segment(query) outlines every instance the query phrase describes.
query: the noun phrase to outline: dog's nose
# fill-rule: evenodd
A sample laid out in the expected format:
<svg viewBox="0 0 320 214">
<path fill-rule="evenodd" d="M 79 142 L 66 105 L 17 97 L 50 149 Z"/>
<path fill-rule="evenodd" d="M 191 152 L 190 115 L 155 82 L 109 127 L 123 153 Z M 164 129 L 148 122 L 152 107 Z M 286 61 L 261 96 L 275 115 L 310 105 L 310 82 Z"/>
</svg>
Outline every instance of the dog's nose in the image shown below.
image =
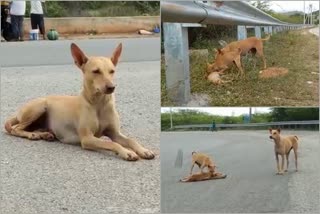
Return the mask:
<svg viewBox="0 0 320 214">
<path fill-rule="evenodd" d="M 272 136 L 269 136 L 270 139 L 272 139 Z"/>
<path fill-rule="evenodd" d="M 106 86 L 105 90 L 107 94 L 110 94 L 114 92 L 115 88 L 115 86 Z"/>
</svg>

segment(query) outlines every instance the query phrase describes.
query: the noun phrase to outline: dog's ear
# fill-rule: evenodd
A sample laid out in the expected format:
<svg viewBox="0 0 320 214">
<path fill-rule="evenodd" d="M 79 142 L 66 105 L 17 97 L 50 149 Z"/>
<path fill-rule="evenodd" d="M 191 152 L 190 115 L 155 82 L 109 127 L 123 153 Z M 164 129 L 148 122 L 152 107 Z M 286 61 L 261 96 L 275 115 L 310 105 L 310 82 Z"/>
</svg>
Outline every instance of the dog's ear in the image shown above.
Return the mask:
<svg viewBox="0 0 320 214">
<path fill-rule="evenodd" d="M 241 48 L 238 48 L 238 51 L 241 55 L 242 49 Z"/>
<path fill-rule="evenodd" d="M 112 55 L 111 60 L 114 65 L 115 66 L 116 66 L 119 60 L 122 50 L 122 43 L 120 43 L 114 51 Z"/>
<path fill-rule="evenodd" d="M 279 129 L 278 127 L 277 130 L 280 134 L 281 130 L 280 127 Z"/>
<path fill-rule="evenodd" d="M 222 55 L 225 53 L 221 50 L 223 49 L 218 49 L 218 53 Z"/>
<path fill-rule="evenodd" d="M 87 56 L 83 53 L 79 47 L 74 43 L 72 43 L 71 46 L 71 50 L 72 56 L 76 65 L 81 69 L 81 68 L 88 60 Z"/>
<path fill-rule="evenodd" d="M 269 128 L 270 135 L 272 132 L 272 128 Z"/>
</svg>

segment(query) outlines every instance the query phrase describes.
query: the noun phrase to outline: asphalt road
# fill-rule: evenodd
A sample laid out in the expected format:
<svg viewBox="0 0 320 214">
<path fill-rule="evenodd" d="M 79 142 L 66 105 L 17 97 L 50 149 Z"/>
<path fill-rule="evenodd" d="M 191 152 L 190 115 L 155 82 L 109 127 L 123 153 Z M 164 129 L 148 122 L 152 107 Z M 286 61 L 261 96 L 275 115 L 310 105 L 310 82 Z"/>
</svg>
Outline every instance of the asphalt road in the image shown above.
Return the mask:
<svg viewBox="0 0 320 214">
<path fill-rule="evenodd" d="M 81 73 L 75 65 L 6 67 L 1 69 L 1 131 L 0 154 L 1 163 L 0 170 L 1 174 L 0 185 L 1 190 L 0 209 L 2 214 L 47 213 L 129 213 L 135 212 L 144 213 L 160 213 L 160 174 L 159 139 L 160 121 L 159 117 L 160 95 L 160 61 L 149 61 L 147 62 L 140 62 L 120 63 L 116 72 L 117 78 L 116 101 L 121 120 L 124 133 L 139 140 L 142 144 L 151 149 L 157 154 L 156 159 L 152 160 L 140 160 L 136 162 L 127 162 L 119 158 L 110 152 L 102 153 L 84 150 L 79 146 L 68 145 L 57 142 L 31 141 L 6 135 L 3 131 L 4 120 L 16 110 L 18 106 L 33 98 L 50 94 L 62 94 L 75 95 L 80 92 L 82 80 Z M 94 41 L 92 47 L 100 48 Z M 149 56 L 153 55 L 153 51 L 149 51 Z M 23 62 L 28 63 L 25 58 Z M 23 53 L 26 50 L 20 49 Z"/>
<path fill-rule="evenodd" d="M 299 157 L 300 171 L 295 173 L 293 155 L 291 153 L 289 172 L 282 176 L 276 174 L 276 164 L 273 149 L 273 142 L 268 139 L 268 131 L 235 131 L 203 132 L 161 132 L 161 146 L 161 212 L 174 213 L 204 213 L 225 212 L 230 213 L 235 212 L 239 213 L 290 212 L 309 212 L 319 213 L 320 209 L 319 201 L 320 171 L 319 140 L 319 133 L 310 131 L 297 131 L 293 132 L 284 130 L 283 134 L 297 134 L 301 140 L 298 157 Z M 179 179 L 188 175 L 191 165 L 191 151 L 200 151 L 211 155 L 217 164 L 219 171 L 228 175 L 227 179 L 190 183 L 179 183 Z M 183 155 L 182 167 L 174 166 L 180 149 Z M 199 170 L 196 166 L 194 172 Z"/>
<path fill-rule="evenodd" d="M 5 67 L 14 66 L 41 65 L 60 65 L 74 63 L 70 53 L 70 43 L 75 42 L 87 55 L 110 56 L 118 43 L 123 42 L 123 50 L 121 58 L 121 62 L 155 61 L 160 59 L 160 37 L 153 37 L 151 38 L 119 38 L 115 39 L 77 40 L 40 41 L 14 42 L 4 42 L 0 43 L 0 53 L 1 51 L 0 65 Z"/>
</svg>

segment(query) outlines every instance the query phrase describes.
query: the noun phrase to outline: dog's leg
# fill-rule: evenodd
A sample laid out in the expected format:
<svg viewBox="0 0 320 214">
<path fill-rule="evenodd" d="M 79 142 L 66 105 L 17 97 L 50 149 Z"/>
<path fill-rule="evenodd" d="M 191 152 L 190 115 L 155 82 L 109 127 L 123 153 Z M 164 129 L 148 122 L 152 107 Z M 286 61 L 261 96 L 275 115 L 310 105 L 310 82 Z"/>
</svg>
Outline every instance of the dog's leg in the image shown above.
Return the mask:
<svg viewBox="0 0 320 214">
<path fill-rule="evenodd" d="M 263 47 L 258 48 L 256 49 L 257 51 L 257 55 L 261 58 L 263 62 L 263 66 L 265 66 L 262 68 L 266 69 L 267 68 L 266 64 L 266 60 L 263 52 Z"/>
<path fill-rule="evenodd" d="M 284 172 L 284 157 L 285 159 L 284 155 L 281 155 L 282 160 L 281 161 L 281 169 L 280 174 L 283 174 Z"/>
<path fill-rule="evenodd" d="M 125 160 L 130 161 L 134 161 L 138 160 L 138 157 L 136 153 L 127 149 L 123 147 L 119 144 L 115 142 L 109 142 L 105 140 L 98 138 L 97 138 L 91 134 L 86 136 L 81 136 L 81 145 L 83 149 L 94 150 L 109 150 L 114 152 L 119 155 L 119 156 Z"/>
<path fill-rule="evenodd" d="M 295 164 L 296 170 L 297 173 L 298 169 L 298 159 L 297 148 L 294 148 Z"/>
<path fill-rule="evenodd" d="M 190 172 L 190 175 L 192 175 L 193 167 L 194 169 L 195 162 L 193 160 Z"/>
<path fill-rule="evenodd" d="M 155 156 L 153 152 L 145 148 L 133 139 L 129 138 L 124 135 L 120 133 L 117 133 L 110 136 L 108 135 L 112 140 L 122 145 L 122 146 L 131 148 L 135 152 L 142 158 L 147 159 L 153 159 Z"/>
<path fill-rule="evenodd" d="M 285 172 L 287 172 L 289 167 L 289 154 L 290 153 L 286 154 L 286 162 L 287 160 L 286 168 Z"/>
<path fill-rule="evenodd" d="M 277 153 L 275 154 L 277 166 L 277 174 L 280 174 L 280 171 L 279 158 Z"/>
<path fill-rule="evenodd" d="M 238 57 L 234 60 L 234 62 L 239 70 L 242 77 L 243 76 L 245 75 L 245 74 L 242 67 L 241 63 L 241 59 L 242 58 Z"/>
<path fill-rule="evenodd" d="M 27 138 L 31 140 L 38 140 L 42 139 L 47 140 L 52 140 L 54 139 L 54 135 L 52 133 L 48 132 L 44 132 L 34 131 L 35 132 L 26 131 L 25 129 L 35 121 L 43 114 L 45 113 L 47 107 L 46 104 L 46 100 L 43 98 L 39 98 L 29 102 L 24 106 L 21 108 L 16 117 L 16 121 L 18 122 L 11 127 L 9 127 L 9 134 L 20 137 Z"/>
</svg>

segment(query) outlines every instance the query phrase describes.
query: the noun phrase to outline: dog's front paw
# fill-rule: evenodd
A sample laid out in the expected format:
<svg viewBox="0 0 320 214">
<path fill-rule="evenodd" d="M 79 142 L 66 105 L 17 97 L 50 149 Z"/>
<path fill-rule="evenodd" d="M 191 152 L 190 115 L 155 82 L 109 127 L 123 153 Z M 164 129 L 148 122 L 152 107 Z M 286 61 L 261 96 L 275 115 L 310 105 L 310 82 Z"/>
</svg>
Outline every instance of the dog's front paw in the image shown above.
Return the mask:
<svg viewBox="0 0 320 214">
<path fill-rule="evenodd" d="M 154 159 L 155 156 L 153 152 L 147 149 L 143 148 L 138 151 L 137 152 L 137 153 L 141 158 L 146 159 Z"/>
<path fill-rule="evenodd" d="M 131 161 L 137 161 L 139 158 L 139 156 L 134 152 L 130 150 L 124 149 L 120 152 L 119 151 L 119 156 L 123 158 L 124 160 Z"/>
<path fill-rule="evenodd" d="M 282 171 L 280 172 L 275 173 L 278 175 L 283 175 L 285 173 Z"/>
</svg>

